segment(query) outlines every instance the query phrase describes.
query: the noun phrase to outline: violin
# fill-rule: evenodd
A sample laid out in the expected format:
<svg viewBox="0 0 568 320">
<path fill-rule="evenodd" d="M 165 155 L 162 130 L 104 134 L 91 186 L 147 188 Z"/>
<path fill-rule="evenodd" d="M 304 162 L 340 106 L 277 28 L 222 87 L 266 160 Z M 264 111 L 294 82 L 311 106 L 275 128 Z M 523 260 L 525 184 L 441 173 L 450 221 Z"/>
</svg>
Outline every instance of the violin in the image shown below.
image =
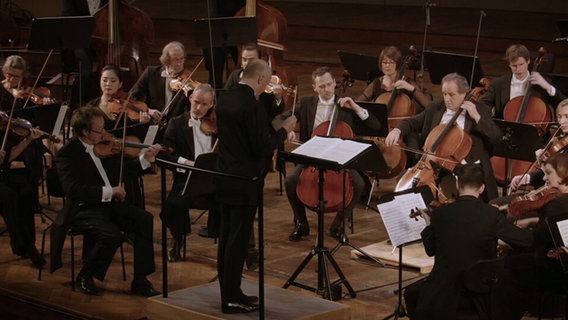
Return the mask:
<svg viewBox="0 0 568 320">
<path fill-rule="evenodd" d="M 208 114 L 204 117 L 201 120 L 200 130 L 204 133 L 209 136 L 216 134 L 217 134 L 217 130 L 216 113 L 213 107 Z"/>
<path fill-rule="evenodd" d="M 294 94 L 296 90 L 296 88 L 294 88 L 288 87 L 282 84 L 282 82 L 281 78 L 276 75 L 272 75 L 269 84 L 268 83 L 264 91 L 265 92 L 271 94 L 274 92 L 274 87 L 279 86 L 281 86 L 284 91 Z"/>
<path fill-rule="evenodd" d="M 176 92 L 183 90 L 185 95 L 187 96 L 189 92 L 193 91 L 197 87 L 202 83 L 197 81 L 196 81 L 191 78 L 193 74 L 202 62 L 204 60 L 202 59 L 196 66 L 192 72 L 187 69 L 185 69 L 175 77 L 167 84 L 171 91 Z"/>
<path fill-rule="evenodd" d="M 432 200 L 429 204 L 427 208 L 422 209 L 418 208 L 412 209 L 409 215 L 409 218 L 414 219 L 417 221 L 419 216 L 427 215 L 429 217 L 433 216 L 432 215 L 433 209 L 438 208 L 442 206 L 456 202 L 456 198 L 448 198 L 441 202 L 437 200 Z"/>
<path fill-rule="evenodd" d="M 557 196 L 561 194 L 559 190 L 555 188 L 552 188 L 547 185 L 515 198 L 514 198 L 508 206 L 509 216 L 516 218 L 520 218 L 525 214 L 532 211 L 536 211 L 544 207 L 548 202 L 552 200 Z"/>
<path fill-rule="evenodd" d="M 19 118 L 11 118 L 4 112 L 0 110 L 0 130 L 5 130 L 8 124 L 8 121 L 11 120 L 10 125 L 10 131 L 18 137 L 23 139 L 29 135 L 32 128 L 34 128 L 32 124 L 28 120 Z M 59 138 L 44 131 L 39 130 L 44 136 L 44 137 L 49 139 L 54 142 L 60 142 Z"/>
<path fill-rule="evenodd" d="M 142 101 L 136 101 L 129 99 L 127 103 L 126 101 L 128 98 L 123 98 L 122 94 L 117 98 L 113 98 L 107 103 L 107 107 L 108 113 L 112 116 L 113 120 L 118 119 L 122 113 L 126 113 L 126 115 L 131 121 L 136 122 L 140 122 L 141 116 L 140 116 L 143 112 L 148 113 L 149 107 Z"/>
<path fill-rule="evenodd" d="M 104 158 L 120 154 L 124 145 L 124 153 L 125 157 L 134 158 L 138 156 L 140 149 L 152 147 L 148 145 L 141 143 L 139 138 L 135 136 L 126 136 L 124 140 L 116 138 L 110 133 L 104 132 L 101 140 L 98 144 L 94 145 L 94 153 L 100 158 Z M 173 149 L 171 148 L 162 147 L 162 151 L 168 153 L 173 153 Z"/>
</svg>

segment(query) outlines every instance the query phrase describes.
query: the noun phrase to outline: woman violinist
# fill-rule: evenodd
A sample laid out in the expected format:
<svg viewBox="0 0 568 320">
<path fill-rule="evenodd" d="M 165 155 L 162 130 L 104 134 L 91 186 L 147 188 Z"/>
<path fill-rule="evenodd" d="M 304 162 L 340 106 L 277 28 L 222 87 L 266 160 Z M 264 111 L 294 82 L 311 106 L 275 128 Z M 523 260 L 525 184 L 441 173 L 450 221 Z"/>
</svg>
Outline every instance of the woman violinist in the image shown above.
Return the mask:
<svg viewBox="0 0 568 320">
<path fill-rule="evenodd" d="M 421 134 L 420 144 L 423 145 L 428 139 L 430 132 L 440 124 L 446 124 L 458 112 L 462 113 L 456 118 L 456 125 L 471 137 L 472 145 L 470 150 L 463 160 L 467 163 L 480 163 L 485 172 L 485 184 L 484 201 L 497 197 L 497 186 L 494 178 L 489 159 L 489 151 L 490 146 L 499 142 L 502 135 L 499 129 L 492 119 L 490 108 L 478 102 L 467 101 L 465 99 L 470 88 L 466 79 L 457 73 L 452 73 L 445 76 L 442 80 L 442 89 L 443 101 L 434 101 L 427 107 L 425 111 L 401 122 L 397 127 L 390 131 L 385 141 L 387 146 L 392 146 L 397 144 L 400 138 L 413 131 Z M 438 149 L 443 149 L 455 147 L 456 141 L 442 141 Z"/>
<path fill-rule="evenodd" d="M 26 79 L 28 76 L 27 65 L 25 60 L 21 56 L 15 55 L 7 57 L 2 67 L 2 71 L 4 78 L 2 81 L 2 86 L 3 88 L 0 93 L 0 109 L 3 111 L 7 111 L 12 105 L 14 99 L 16 99 L 16 109 L 20 109 L 25 106 L 38 105 L 43 105 L 53 103 L 54 101 L 49 95 L 47 88 L 42 88 L 42 90 L 36 89 L 32 91 L 31 87 L 26 85 Z"/>
<path fill-rule="evenodd" d="M 105 129 L 110 130 L 114 128 L 117 121 L 122 121 L 122 115 L 126 113 L 128 125 L 139 123 L 144 123 L 149 122 L 151 118 L 148 112 L 148 108 L 143 106 L 142 107 L 134 106 L 132 102 L 125 103 L 126 94 L 120 90 L 123 84 L 121 70 L 115 65 L 110 64 L 103 67 L 101 74 L 100 81 L 101 96 L 90 101 L 87 106 L 100 108 L 105 113 Z M 121 122 L 118 126 L 122 126 Z"/>
<path fill-rule="evenodd" d="M 505 258 L 505 273 L 500 278 L 494 291 L 496 298 L 500 300 L 498 304 L 496 319 L 521 319 L 535 293 L 544 291 L 565 293 L 568 285 L 568 274 L 563 271 L 559 259 L 549 257 L 556 247 L 546 223 L 546 218 L 565 217 L 568 206 L 568 154 L 560 153 L 552 156 L 544 162 L 544 180 L 548 187 L 558 191 L 558 195 L 547 202 L 542 202 L 538 210 L 539 218 L 533 229 L 534 241 L 531 251 Z"/>
</svg>

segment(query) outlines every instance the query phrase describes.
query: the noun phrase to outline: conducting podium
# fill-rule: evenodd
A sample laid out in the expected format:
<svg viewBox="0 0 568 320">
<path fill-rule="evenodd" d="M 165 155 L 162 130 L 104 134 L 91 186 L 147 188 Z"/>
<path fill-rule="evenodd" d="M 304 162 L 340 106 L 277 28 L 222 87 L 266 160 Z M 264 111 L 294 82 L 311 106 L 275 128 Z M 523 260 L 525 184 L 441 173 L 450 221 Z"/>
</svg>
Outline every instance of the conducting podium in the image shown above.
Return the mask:
<svg viewBox="0 0 568 320">
<path fill-rule="evenodd" d="M 386 171 L 387 167 L 380 151 L 373 142 L 365 141 L 360 142 L 346 139 L 316 136 L 292 152 L 280 152 L 281 158 L 287 161 L 303 165 L 307 167 L 314 167 L 317 172 L 317 202 L 315 209 L 318 215 L 318 228 L 317 243 L 312 249 L 286 282 L 283 287 L 287 288 L 292 285 L 315 292 L 330 300 L 337 296 L 332 294 L 332 289 L 344 284 L 352 298 L 356 294 L 330 252 L 324 245 L 324 217 L 326 202 L 326 195 L 325 172 L 330 171 L 344 172 L 348 169 L 380 171 Z M 317 287 L 313 287 L 294 281 L 315 255 L 318 260 L 318 276 Z M 338 281 L 331 282 L 328 267 L 329 262 L 339 277 Z M 345 190 L 343 190 L 343 208 L 345 208 Z M 345 186 L 345 179 L 343 185 Z"/>
</svg>

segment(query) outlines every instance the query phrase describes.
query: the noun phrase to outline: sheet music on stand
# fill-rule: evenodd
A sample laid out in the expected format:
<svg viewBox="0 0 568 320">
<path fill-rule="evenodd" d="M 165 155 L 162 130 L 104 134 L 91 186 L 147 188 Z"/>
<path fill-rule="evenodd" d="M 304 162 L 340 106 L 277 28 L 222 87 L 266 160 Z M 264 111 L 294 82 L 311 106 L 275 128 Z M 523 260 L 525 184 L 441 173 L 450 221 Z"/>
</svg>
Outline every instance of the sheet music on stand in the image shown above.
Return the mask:
<svg viewBox="0 0 568 320">
<path fill-rule="evenodd" d="M 303 144 L 299 147 L 292 151 L 292 153 L 298 154 L 314 158 L 324 159 L 330 161 L 336 162 L 341 165 L 346 163 L 353 158 L 354 155 L 357 155 L 371 146 L 370 144 L 362 143 L 350 140 L 346 140 L 339 138 L 335 138 L 315 136 Z"/>
</svg>

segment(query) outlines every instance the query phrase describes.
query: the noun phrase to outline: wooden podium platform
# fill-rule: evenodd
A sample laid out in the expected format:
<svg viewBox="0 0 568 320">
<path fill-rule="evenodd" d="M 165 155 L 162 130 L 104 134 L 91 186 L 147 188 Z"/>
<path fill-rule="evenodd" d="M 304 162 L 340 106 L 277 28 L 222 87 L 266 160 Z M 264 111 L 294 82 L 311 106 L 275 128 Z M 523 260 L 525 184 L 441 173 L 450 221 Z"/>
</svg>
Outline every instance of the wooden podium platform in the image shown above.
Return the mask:
<svg viewBox="0 0 568 320">
<path fill-rule="evenodd" d="M 428 257 L 421 242 L 417 242 L 404 246 L 402 260 L 404 266 L 419 269 L 419 272 L 423 274 L 429 273 L 433 267 L 434 261 L 434 257 Z M 361 249 L 368 254 L 373 257 L 380 260 L 389 265 L 398 266 L 399 257 L 398 254 L 398 249 L 394 250 L 392 244 L 387 240 L 380 242 L 363 247 Z M 366 258 L 361 253 L 355 250 L 351 250 L 351 258 Z"/>
<path fill-rule="evenodd" d="M 259 311 L 245 314 L 222 314 L 221 307 L 219 284 L 215 281 L 207 284 L 171 292 L 167 299 L 160 296 L 148 298 L 148 318 L 152 320 L 161 319 L 190 319 L 194 320 L 225 319 L 259 319 Z M 345 305 L 291 290 L 265 285 L 265 318 L 277 320 L 294 319 L 319 320 L 329 319 L 346 320 L 350 319 L 350 308 Z M 243 291 L 250 295 L 258 295 L 258 283 L 243 279 Z"/>
</svg>

